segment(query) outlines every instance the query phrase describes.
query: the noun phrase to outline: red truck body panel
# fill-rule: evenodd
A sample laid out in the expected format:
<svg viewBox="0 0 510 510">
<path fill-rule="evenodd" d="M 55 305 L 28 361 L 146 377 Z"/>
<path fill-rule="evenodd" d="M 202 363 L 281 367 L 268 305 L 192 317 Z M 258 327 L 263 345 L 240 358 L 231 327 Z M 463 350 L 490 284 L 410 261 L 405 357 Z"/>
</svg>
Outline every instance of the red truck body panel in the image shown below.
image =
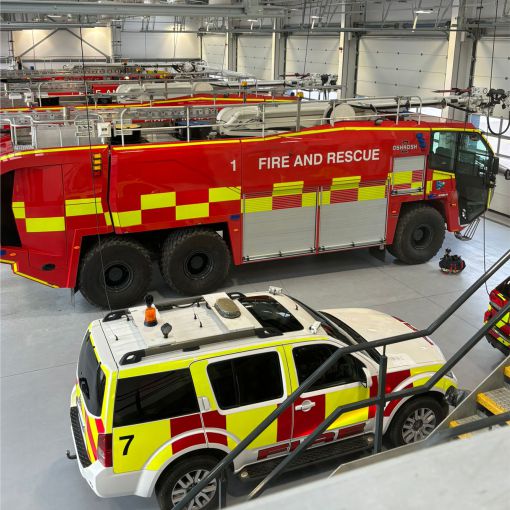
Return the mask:
<svg viewBox="0 0 510 510">
<path fill-rule="evenodd" d="M 221 225 L 226 228 L 235 265 L 256 260 L 245 252 L 247 224 L 251 212 L 314 208 L 317 217 L 307 254 L 336 249 L 334 243 L 325 249 L 321 223 L 326 206 L 382 202 L 384 228 L 380 238 L 366 245 L 391 244 L 402 206 L 408 202 L 429 202 L 443 213 L 450 231 L 460 231 L 455 177 L 426 168 L 402 172 L 395 178 L 392 171 L 397 160 L 415 161 L 428 156 L 431 130 L 474 130 L 473 126 L 460 123 L 426 123 L 386 121 L 376 127 L 373 122 L 345 122 L 260 138 L 225 139 L 115 146 L 104 145 L 32 150 L 13 153 L 7 140 L 2 140 L 2 175 L 14 171 L 12 207 L 21 245 L 2 245 L 2 261 L 12 264 L 15 272 L 49 285 L 75 288 L 84 238 L 101 234 L 134 234 L 200 225 Z M 398 190 L 417 189 L 409 194 L 399 195 Z M 297 231 L 305 226 L 289 224 L 289 229 Z M 294 256 L 291 252 L 270 257 Z"/>
</svg>

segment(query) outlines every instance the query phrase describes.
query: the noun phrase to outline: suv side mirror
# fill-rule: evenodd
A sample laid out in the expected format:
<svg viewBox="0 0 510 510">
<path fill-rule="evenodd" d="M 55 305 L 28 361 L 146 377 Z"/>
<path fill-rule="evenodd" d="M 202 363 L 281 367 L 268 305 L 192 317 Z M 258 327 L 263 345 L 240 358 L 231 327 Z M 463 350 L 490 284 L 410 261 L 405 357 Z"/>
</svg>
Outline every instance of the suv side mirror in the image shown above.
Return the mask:
<svg viewBox="0 0 510 510">
<path fill-rule="evenodd" d="M 506 169 L 504 175 L 505 175 L 505 179 L 508 180 L 510 180 L 510 169 Z"/>
</svg>

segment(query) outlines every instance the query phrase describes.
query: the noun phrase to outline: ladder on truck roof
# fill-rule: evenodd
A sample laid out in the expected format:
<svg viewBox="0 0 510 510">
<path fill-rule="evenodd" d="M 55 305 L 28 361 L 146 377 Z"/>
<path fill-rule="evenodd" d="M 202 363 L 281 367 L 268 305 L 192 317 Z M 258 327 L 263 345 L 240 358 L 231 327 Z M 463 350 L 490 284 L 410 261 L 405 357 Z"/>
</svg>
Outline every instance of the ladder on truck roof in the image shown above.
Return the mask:
<svg viewBox="0 0 510 510">
<path fill-rule="evenodd" d="M 391 118 L 397 126 L 402 118 L 413 118 L 420 124 L 422 120 L 422 108 L 429 105 L 450 106 L 472 112 L 491 108 L 496 104 L 510 105 L 509 94 L 492 95 L 488 93 L 462 93 L 458 95 L 428 97 L 408 96 L 338 99 L 326 101 L 289 100 L 289 102 L 265 101 L 255 104 L 242 104 L 234 106 L 221 103 L 221 98 L 213 97 L 212 104 L 177 106 L 138 106 L 119 108 L 89 108 L 87 118 L 83 117 L 84 109 L 62 110 L 60 114 L 54 111 L 29 114 L 0 114 L 0 121 L 10 125 L 11 137 L 16 151 L 17 142 L 16 129 L 30 127 L 31 143 L 22 144 L 31 148 L 56 147 L 88 144 L 90 135 L 92 143 L 108 143 L 116 138 L 118 144 L 125 145 L 133 133 L 152 135 L 166 134 L 186 142 L 197 138 L 266 136 L 326 124 L 332 125 L 340 121 L 380 121 Z M 53 136 L 37 136 L 41 133 L 49 130 L 53 130 Z M 417 112 L 409 112 L 414 107 Z M 154 126 L 156 122 L 163 125 Z"/>
</svg>

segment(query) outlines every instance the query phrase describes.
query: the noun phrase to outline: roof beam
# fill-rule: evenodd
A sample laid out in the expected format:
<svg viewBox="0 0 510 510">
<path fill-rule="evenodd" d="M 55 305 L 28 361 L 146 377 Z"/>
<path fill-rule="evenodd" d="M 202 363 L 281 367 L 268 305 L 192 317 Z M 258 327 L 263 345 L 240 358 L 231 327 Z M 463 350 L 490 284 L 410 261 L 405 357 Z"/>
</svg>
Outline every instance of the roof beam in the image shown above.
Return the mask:
<svg viewBox="0 0 510 510">
<path fill-rule="evenodd" d="M 120 3 L 109 1 L 99 3 L 90 1 L 81 2 L 71 1 L 23 0 L 2 0 L 2 13 L 31 13 L 60 14 L 64 13 L 84 15 L 144 16 L 210 16 L 236 18 L 261 17 L 285 17 L 285 9 L 280 7 L 264 6 L 260 5 L 258 1 L 246 0 L 241 4 L 225 5 L 156 4 L 136 3 Z"/>
</svg>

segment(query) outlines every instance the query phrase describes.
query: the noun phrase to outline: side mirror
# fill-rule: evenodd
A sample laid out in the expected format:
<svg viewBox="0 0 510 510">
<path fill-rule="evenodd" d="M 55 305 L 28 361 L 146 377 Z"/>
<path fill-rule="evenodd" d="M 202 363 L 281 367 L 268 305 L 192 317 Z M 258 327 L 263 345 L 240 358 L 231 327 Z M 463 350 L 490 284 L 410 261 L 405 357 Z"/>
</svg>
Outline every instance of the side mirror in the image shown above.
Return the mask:
<svg viewBox="0 0 510 510">
<path fill-rule="evenodd" d="M 505 180 L 510 180 L 510 169 L 506 169 L 504 174 L 505 176 Z"/>
<path fill-rule="evenodd" d="M 364 387 L 370 388 L 372 385 L 372 377 L 369 371 L 366 367 L 362 367 L 362 371 L 365 379 L 364 382 L 362 379 L 362 383 Z"/>
</svg>

